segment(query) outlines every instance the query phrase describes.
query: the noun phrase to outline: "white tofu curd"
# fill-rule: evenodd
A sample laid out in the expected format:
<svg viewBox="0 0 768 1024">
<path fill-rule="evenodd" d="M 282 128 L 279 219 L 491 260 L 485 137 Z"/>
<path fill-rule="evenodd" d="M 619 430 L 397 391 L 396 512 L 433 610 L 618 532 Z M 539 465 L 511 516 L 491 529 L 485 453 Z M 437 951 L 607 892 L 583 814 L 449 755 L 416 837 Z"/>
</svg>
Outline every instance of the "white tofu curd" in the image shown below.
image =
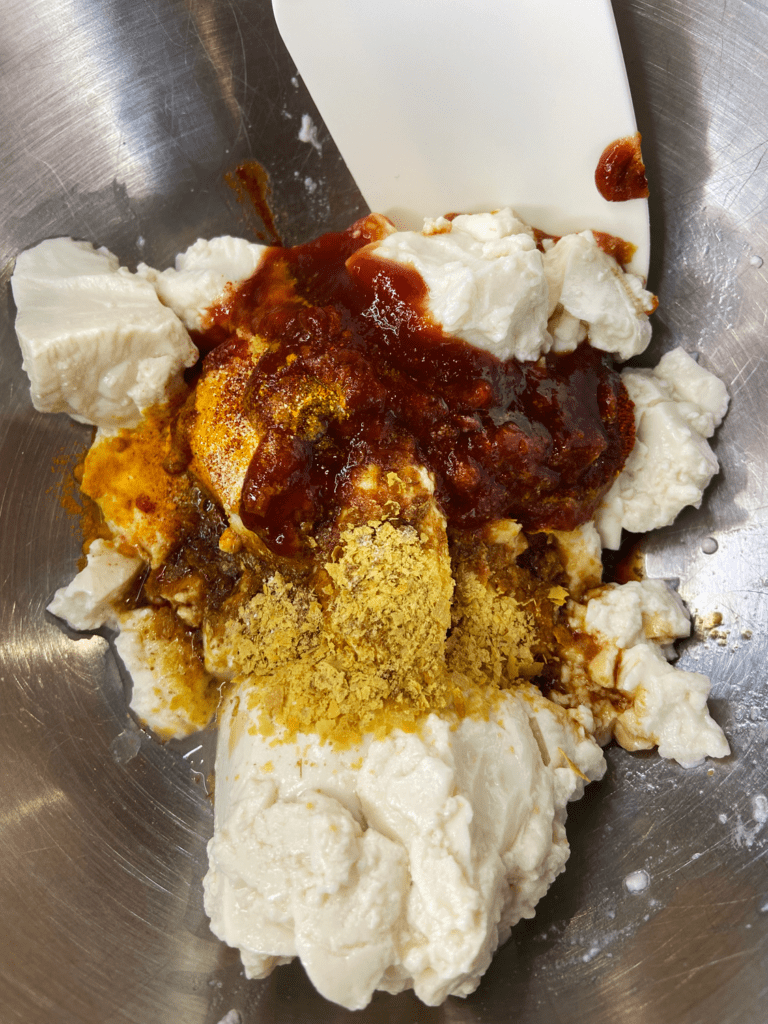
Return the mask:
<svg viewBox="0 0 768 1024">
<path fill-rule="evenodd" d="M 651 326 L 647 314 L 654 310 L 656 303 L 653 296 L 643 288 L 641 279 L 632 273 L 623 271 L 615 259 L 600 249 L 591 230 L 563 236 L 544 253 L 543 266 L 550 290 L 550 313 L 559 325 L 555 347 L 556 352 L 572 350 L 581 339 L 572 326 L 569 331 L 565 325 L 580 322 L 587 326 L 590 345 L 624 360 L 642 353 L 650 342 Z"/>
<path fill-rule="evenodd" d="M 424 280 L 428 290 L 428 310 L 447 335 L 457 336 L 504 359 L 533 360 L 551 348 L 552 341 L 547 329 L 549 294 L 540 256 L 531 229 L 506 209 L 492 214 L 461 215 L 449 221 L 444 218 L 426 222 L 423 232 L 395 232 L 355 253 L 350 263 L 369 258 L 392 260 L 414 268 Z"/>
<path fill-rule="evenodd" d="M 119 633 L 115 641 L 115 647 L 131 678 L 133 686 L 130 707 L 142 723 L 150 728 L 163 739 L 182 738 L 206 727 L 215 712 L 216 702 L 211 696 L 212 677 L 206 672 L 187 635 L 181 630 L 164 630 L 158 624 L 158 616 L 163 613 L 152 607 L 145 607 L 119 615 Z"/>
<path fill-rule="evenodd" d="M 602 549 L 599 536 L 592 521 L 588 521 L 572 531 L 552 531 L 554 536 L 567 578 L 569 594 L 575 599 L 580 599 L 585 590 L 595 587 L 601 582 L 603 569 L 602 562 Z"/>
<path fill-rule="evenodd" d="M 180 371 L 196 362 L 198 354 L 178 316 L 160 302 L 151 284 L 120 266 L 116 257 L 106 250 L 67 238 L 49 239 L 19 255 L 11 281 L 17 311 L 16 328 L 23 356 L 23 365 L 29 377 L 33 404 L 41 412 L 68 412 L 75 420 L 107 428 L 136 426 L 145 408 L 165 400 Z"/>
<path fill-rule="evenodd" d="M 622 529 L 643 532 L 671 524 L 685 505 L 700 506 L 704 491 L 720 465 L 706 440 L 723 419 L 729 402 L 725 385 L 679 348 L 663 356 L 654 370 L 628 369 L 623 371 L 622 378 L 635 406 L 636 441 L 624 467 L 600 505 L 594 520 L 605 548 L 619 548 Z"/>
<path fill-rule="evenodd" d="M 583 606 L 572 606 L 572 624 L 599 639 L 603 646 L 601 654 L 588 666 L 593 679 L 609 688 L 614 687 L 632 697 L 631 706 L 617 714 L 613 730 L 620 744 L 630 750 L 657 747 L 660 756 L 678 761 L 683 767 L 694 767 L 706 757 L 725 757 L 729 752 L 729 746 L 721 729 L 710 717 L 706 702 L 712 685 L 704 674 L 677 669 L 667 660 L 674 656 L 673 642 L 690 634 L 689 616 L 679 596 L 660 579 L 605 586 Z"/>
<path fill-rule="evenodd" d="M 209 870 L 205 879 L 205 901 L 214 934 L 239 949 L 248 977 L 264 977 L 276 966 L 299 955 L 314 985 L 324 996 L 353 1010 L 367 1005 L 375 988 L 395 993 L 411 987 L 423 1002 L 436 1006 L 449 995 L 467 995 L 475 989 L 495 950 L 520 918 L 533 916 L 535 905 L 564 866 L 569 852 L 564 826 L 567 801 L 581 797 L 586 779 L 600 779 L 606 767 L 599 748 L 580 724 L 580 716 L 553 706 L 531 685 L 505 693 L 488 720 L 465 718 L 457 726 L 431 715 L 419 734 L 394 732 L 381 741 L 367 738 L 354 749 L 339 753 L 308 734 L 286 744 L 258 735 L 257 712 L 249 712 L 247 685 L 230 697 L 221 718 L 216 767 L 215 835 L 209 844 Z"/>
<path fill-rule="evenodd" d="M 199 239 L 184 252 L 177 255 L 174 267 L 159 272 L 143 263 L 138 265 L 137 274 L 153 285 L 161 302 L 173 310 L 189 330 L 201 330 L 207 310 L 218 301 L 224 298 L 228 290 L 237 286 L 252 276 L 256 270 L 267 247 L 263 245 L 232 236 L 219 236 L 210 240 Z"/>
<path fill-rule="evenodd" d="M 626 359 L 645 350 L 652 333 L 647 314 L 655 308 L 655 298 L 643 288 L 641 279 L 623 270 L 613 257 L 600 250 L 591 231 L 565 236 L 542 252 L 537 248 L 533 229 L 519 220 L 509 208 L 493 212 L 427 220 L 422 232 L 394 232 L 355 253 L 347 265 L 353 267 L 359 260 L 392 260 L 417 270 L 427 286 L 429 313 L 446 334 L 463 339 L 503 359 L 535 360 L 550 350 L 571 351 L 587 336 L 592 345 Z"/>
<path fill-rule="evenodd" d="M 703 367 L 683 349 L 679 347 L 663 355 L 653 372 L 654 376 L 666 384 L 678 406 L 679 413 L 696 432 L 707 438 L 711 436 L 724 418 L 729 404 L 729 397 L 724 382 Z"/>
<path fill-rule="evenodd" d="M 120 597 L 143 564 L 141 558 L 121 554 L 109 540 L 97 539 L 92 542 L 87 557 L 87 564 L 66 587 L 57 590 L 47 610 L 67 622 L 70 627 L 76 630 L 95 630 L 104 625 L 116 626 L 117 618 L 113 605 Z"/>
<path fill-rule="evenodd" d="M 634 737 L 634 745 L 623 744 L 629 749 L 645 749 L 657 745 L 659 756 L 675 760 L 684 768 L 697 766 L 707 757 L 722 758 L 730 753 L 729 745 L 721 729 L 708 713 L 707 701 L 711 688 L 710 678 L 701 673 L 684 671 L 668 663 L 658 649 L 649 645 L 640 645 L 626 652 L 622 660 L 618 687 L 635 698 L 632 707 L 621 714 L 619 724 L 625 735 Z"/>
<path fill-rule="evenodd" d="M 690 620 L 688 612 L 678 594 L 662 580 L 649 579 L 644 581 L 609 585 L 587 603 L 584 625 L 588 632 L 597 632 L 610 639 L 619 647 L 623 649 L 651 641 L 661 645 L 670 656 L 675 656 L 671 646 L 675 640 L 687 637 L 690 633 Z"/>
</svg>

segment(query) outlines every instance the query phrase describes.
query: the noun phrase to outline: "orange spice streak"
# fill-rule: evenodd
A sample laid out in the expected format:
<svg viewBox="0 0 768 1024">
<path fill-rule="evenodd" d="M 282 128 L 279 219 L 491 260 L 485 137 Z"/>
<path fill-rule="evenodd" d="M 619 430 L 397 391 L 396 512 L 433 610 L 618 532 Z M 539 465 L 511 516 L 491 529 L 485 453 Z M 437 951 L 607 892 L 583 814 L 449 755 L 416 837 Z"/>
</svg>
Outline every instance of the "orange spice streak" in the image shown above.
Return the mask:
<svg viewBox="0 0 768 1024">
<path fill-rule="evenodd" d="M 94 539 L 110 537 L 110 532 L 97 505 L 80 490 L 84 463 L 87 453 L 87 449 L 78 456 L 73 468 L 70 455 L 62 453 L 54 458 L 51 467 L 51 472 L 59 477 L 58 503 L 69 518 L 73 532 L 77 531 L 83 539 L 82 554 L 77 563 L 78 572 L 86 566 L 86 555 Z"/>
<path fill-rule="evenodd" d="M 129 534 L 136 534 L 136 516 L 146 515 L 146 529 L 139 532 L 149 550 L 158 536 L 173 537 L 178 530 L 180 516 L 176 505 L 186 486 L 186 478 L 168 474 L 164 467 L 164 459 L 169 447 L 170 427 L 186 395 L 182 394 L 169 403 L 151 408 L 136 428 L 121 430 L 116 436 L 105 438 L 87 453 L 84 462 L 81 486 L 82 493 L 99 504 L 104 515 L 119 534 L 124 527 Z"/>
</svg>

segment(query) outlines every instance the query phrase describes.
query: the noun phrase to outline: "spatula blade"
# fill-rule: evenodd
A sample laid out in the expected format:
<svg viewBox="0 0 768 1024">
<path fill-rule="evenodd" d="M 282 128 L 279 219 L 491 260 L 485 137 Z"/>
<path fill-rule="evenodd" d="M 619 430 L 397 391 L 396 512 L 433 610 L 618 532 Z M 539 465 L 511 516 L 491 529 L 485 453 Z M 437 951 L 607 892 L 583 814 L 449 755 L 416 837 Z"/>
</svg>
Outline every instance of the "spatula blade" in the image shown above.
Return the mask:
<svg viewBox="0 0 768 1024">
<path fill-rule="evenodd" d="M 603 200 L 594 183 L 595 170 L 604 148 L 615 139 L 634 134 L 637 126 L 610 0 L 272 0 L 277 23 L 287 47 L 370 208 L 389 215 L 399 227 L 420 228 L 423 217 L 452 212 L 475 212 L 510 205 L 528 222 L 554 235 L 589 227 L 617 235 L 638 246 L 631 268 L 647 275 L 649 252 L 648 206 L 643 198 L 620 203 Z"/>
</svg>

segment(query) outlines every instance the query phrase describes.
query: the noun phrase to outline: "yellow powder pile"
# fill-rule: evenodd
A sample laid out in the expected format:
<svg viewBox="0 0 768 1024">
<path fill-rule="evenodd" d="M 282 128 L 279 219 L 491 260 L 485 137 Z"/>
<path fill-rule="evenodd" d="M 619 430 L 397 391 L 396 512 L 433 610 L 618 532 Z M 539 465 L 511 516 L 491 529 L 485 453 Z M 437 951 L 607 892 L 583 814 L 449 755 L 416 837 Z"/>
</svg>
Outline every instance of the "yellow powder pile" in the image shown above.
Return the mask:
<svg viewBox="0 0 768 1024">
<path fill-rule="evenodd" d="M 454 546 L 454 572 L 456 587 L 452 611 L 452 632 L 447 644 L 449 668 L 466 676 L 475 685 L 508 686 L 519 680 L 532 679 L 541 674 L 546 664 L 554 655 L 557 643 L 555 633 L 557 610 L 564 602 L 567 591 L 556 583 L 564 572 L 556 548 L 550 543 L 540 544 L 534 572 L 518 564 L 518 558 L 528 547 L 527 540 L 515 523 L 516 531 L 513 544 L 507 535 L 499 543 L 487 542 L 464 543 Z"/>
<path fill-rule="evenodd" d="M 551 626 L 560 599 L 550 583 L 515 565 L 515 549 L 476 542 L 449 555 L 444 519 L 432 501 L 416 525 L 382 519 L 346 529 L 331 557 L 308 584 L 292 583 L 276 573 L 221 627 L 206 634 L 206 650 L 219 666 L 228 658 L 237 688 L 261 734 L 290 739 L 300 732 L 315 732 L 335 746 L 344 747 L 357 743 L 365 731 L 381 737 L 395 726 L 410 732 L 431 712 L 453 715 L 485 714 L 502 689 L 536 676 L 555 650 Z"/>
<path fill-rule="evenodd" d="M 532 651 L 532 644 L 536 637 L 536 624 L 533 612 L 511 595 L 499 594 L 492 586 L 466 567 L 460 567 L 457 582 L 457 599 L 454 609 L 455 623 L 450 645 L 450 666 L 477 684 L 487 682 L 497 686 L 511 679 L 535 677 L 543 668 L 543 662 L 537 662 Z"/>
<path fill-rule="evenodd" d="M 453 686 L 445 661 L 445 636 L 450 623 L 452 581 L 444 531 L 430 531 L 429 518 L 435 525 L 442 519 L 436 510 L 421 523 L 421 530 L 380 520 L 345 531 L 331 561 L 326 562 L 316 578 L 314 591 L 273 576 L 227 626 L 219 645 L 231 652 L 238 682 L 248 678 L 250 707 L 258 710 L 261 730 L 269 735 L 277 724 L 290 736 L 299 731 L 313 731 L 341 746 L 356 742 L 363 731 L 381 732 L 394 725 L 412 729 L 419 717 L 432 710 L 440 711 L 450 705 Z"/>
<path fill-rule="evenodd" d="M 231 618 L 210 619 L 204 624 L 206 659 L 217 670 L 238 676 L 263 676 L 317 648 L 323 625 L 323 612 L 313 591 L 286 580 L 278 571 L 266 580 L 261 591 L 234 610 Z"/>
</svg>

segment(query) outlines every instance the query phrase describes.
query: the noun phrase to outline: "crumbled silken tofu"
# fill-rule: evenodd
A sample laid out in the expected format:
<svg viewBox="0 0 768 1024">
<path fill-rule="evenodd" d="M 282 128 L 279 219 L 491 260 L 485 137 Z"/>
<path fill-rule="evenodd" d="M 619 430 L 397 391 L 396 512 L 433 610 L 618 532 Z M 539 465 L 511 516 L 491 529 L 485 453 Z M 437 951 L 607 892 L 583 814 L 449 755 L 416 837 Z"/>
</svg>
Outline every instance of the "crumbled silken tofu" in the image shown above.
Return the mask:
<svg viewBox="0 0 768 1024">
<path fill-rule="evenodd" d="M 595 347 L 625 359 L 643 352 L 650 341 L 651 331 L 648 315 L 656 306 L 655 298 L 645 290 L 639 277 L 623 270 L 614 258 L 601 250 L 591 231 L 566 235 L 542 253 L 537 247 L 532 228 L 520 221 L 509 208 L 490 213 L 473 214 L 427 221 L 422 232 L 395 232 L 355 253 L 347 266 L 370 260 L 391 260 L 416 269 L 427 287 L 427 309 L 446 334 L 459 337 L 504 359 L 534 360 L 550 350 L 569 351 L 585 338 Z"/>
<path fill-rule="evenodd" d="M 235 287 L 253 275 L 267 246 L 230 236 L 220 236 L 210 240 L 199 239 L 184 252 L 177 255 L 174 267 L 159 272 L 143 263 L 138 265 L 137 274 L 153 284 L 161 301 L 175 312 L 189 330 L 201 330 L 207 309 L 225 296 L 228 288 Z"/>
<path fill-rule="evenodd" d="M 636 441 L 624 467 L 598 509 L 595 522 L 605 548 L 619 548 L 622 529 L 639 533 L 669 525 L 686 505 L 699 507 L 704 491 L 720 465 L 706 440 L 721 422 L 727 409 L 728 397 L 723 382 L 697 364 L 691 356 L 679 348 L 663 356 L 654 370 L 628 369 L 623 371 L 622 378 L 635 405 Z"/>
<path fill-rule="evenodd" d="M 95 630 L 104 625 L 116 626 L 116 613 L 113 606 L 139 571 L 143 563 L 139 557 L 121 554 L 110 541 L 96 539 L 91 544 L 87 557 L 87 564 L 66 587 L 58 589 L 46 610 L 63 619 L 75 630 Z"/>
<path fill-rule="evenodd" d="M 320 743 L 316 735 L 300 735 L 290 743 L 274 743 L 250 726 L 247 684 L 229 698 L 221 718 L 216 770 L 215 834 L 208 847 L 209 866 L 205 881 L 205 903 L 214 933 L 240 950 L 247 977 L 264 977 L 277 965 L 299 956 L 316 988 L 327 998 L 351 1009 L 365 1007 L 376 989 L 395 993 L 410 987 L 429 1006 L 474 991 L 495 950 L 521 918 L 532 918 L 536 904 L 565 865 L 569 851 L 564 827 L 567 802 L 581 796 L 587 780 L 601 778 L 606 766 L 599 748 L 585 732 L 578 715 L 555 707 L 528 684 L 506 692 L 487 719 L 464 718 L 457 726 L 432 714 L 418 733 L 394 732 L 378 742 L 368 736 L 354 749 L 342 753 Z"/>
<path fill-rule="evenodd" d="M 457 336 L 479 347 L 488 349 L 500 358 L 534 359 L 551 348 L 551 339 L 547 329 L 549 294 L 541 257 L 530 228 L 517 219 L 509 209 L 497 213 L 458 216 L 452 221 L 427 222 L 424 232 L 395 232 L 355 253 L 349 264 L 368 259 L 394 260 L 418 271 L 427 286 L 429 311 L 447 334 Z"/>
<path fill-rule="evenodd" d="M 651 326 L 647 316 L 655 307 L 655 298 L 643 289 L 641 280 L 634 274 L 623 271 L 614 258 L 606 254 L 597 244 L 591 230 L 563 236 L 543 256 L 543 267 L 550 289 L 551 315 L 560 307 L 573 321 L 586 323 L 590 345 L 611 353 L 623 361 L 643 352 L 651 339 Z M 554 347 L 559 351 L 571 349 L 580 339 L 577 335 L 566 343 L 562 342 Z"/>
<path fill-rule="evenodd" d="M 119 266 L 117 258 L 106 250 L 67 238 L 54 238 L 18 255 L 11 283 L 17 310 L 16 327 L 35 408 L 44 412 L 68 412 L 75 420 L 107 428 L 136 426 L 144 409 L 165 400 L 182 370 L 195 362 L 199 354 L 178 317 L 159 301 L 152 285 Z"/>
<path fill-rule="evenodd" d="M 219 694 L 210 674 L 206 671 L 189 635 L 166 608 L 144 607 L 122 614 L 119 618 L 120 631 L 115 641 L 115 647 L 131 677 L 133 687 L 130 706 L 141 722 L 149 725 L 162 739 L 181 738 L 205 728 L 215 713 Z"/>
<path fill-rule="evenodd" d="M 591 520 L 572 531 L 552 531 L 554 536 L 567 577 L 570 596 L 575 599 L 580 599 L 585 590 L 598 586 L 602 579 L 602 550 L 599 536 Z"/>
<path fill-rule="evenodd" d="M 674 657 L 673 642 L 691 632 L 689 616 L 679 596 L 661 579 L 613 585 L 602 588 L 583 605 L 571 605 L 571 624 L 598 639 L 603 650 L 585 668 L 593 683 L 608 690 L 615 689 L 631 697 L 631 706 L 613 715 L 613 720 L 605 724 L 621 745 L 630 750 L 658 747 L 660 756 L 676 760 L 684 767 L 694 766 L 707 757 L 725 757 L 729 752 L 729 746 L 721 729 L 710 717 L 706 703 L 711 685 L 708 676 L 675 668 L 668 659 Z"/>
</svg>

